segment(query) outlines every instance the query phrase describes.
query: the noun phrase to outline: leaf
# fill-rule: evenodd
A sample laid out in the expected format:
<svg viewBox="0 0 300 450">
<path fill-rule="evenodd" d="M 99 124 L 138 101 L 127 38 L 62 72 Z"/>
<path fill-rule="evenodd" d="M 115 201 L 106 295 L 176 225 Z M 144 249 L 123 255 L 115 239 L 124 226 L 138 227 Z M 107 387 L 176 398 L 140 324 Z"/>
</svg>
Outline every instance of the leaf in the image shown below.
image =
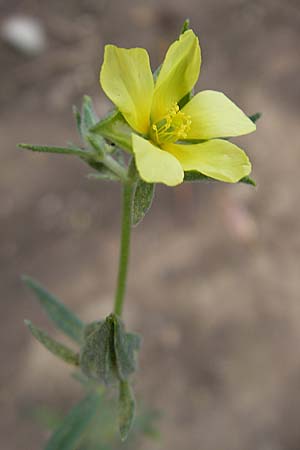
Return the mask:
<svg viewBox="0 0 300 450">
<path fill-rule="evenodd" d="M 154 197 L 155 185 L 151 183 L 147 183 L 140 179 L 139 178 L 137 185 L 134 196 L 133 205 L 133 210 L 132 225 L 138 225 L 142 220 L 150 208 Z"/>
<path fill-rule="evenodd" d="M 89 132 L 89 129 L 96 124 L 99 120 L 95 113 L 93 108 L 92 99 L 88 96 L 84 96 L 83 99 L 81 115 L 81 133 L 84 138 Z"/>
<path fill-rule="evenodd" d="M 80 365 L 83 372 L 88 376 L 95 379 L 99 379 L 106 384 L 111 384 L 119 380 L 116 372 L 115 359 L 113 345 L 113 324 L 108 318 L 104 321 L 94 322 L 86 327 L 84 339 L 84 345 L 82 346 L 80 358 Z"/>
<path fill-rule="evenodd" d="M 72 108 L 74 118 L 75 118 L 77 129 L 80 135 L 81 135 L 81 124 L 82 120 L 81 118 L 81 114 L 75 105 L 73 105 L 73 110 Z"/>
<path fill-rule="evenodd" d="M 118 110 L 114 110 L 106 117 L 90 128 L 90 132 L 102 136 L 123 149 L 128 151 L 132 154 L 132 146 L 131 135 L 133 131 L 127 123 L 120 112 Z"/>
<path fill-rule="evenodd" d="M 53 354 L 66 362 L 75 366 L 79 366 L 79 358 L 77 354 L 72 350 L 50 337 L 47 333 L 43 331 L 39 328 L 35 326 L 29 321 L 25 319 L 25 323 L 31 332 L 34 337 L 45 347 Z"/>
<path fill-rule="evenodd" d="M 136 369 L 136 353 L 139 349 L 140 345 L 140 337 L 133 333 L 126 333 L 123 323 L 115 314 L 110 314 L 104 321 L 94 322 L 86 326 L 84 334 L 84 344 L 82 347 L 80 357 L 80 365 L 83 373 L 92 378 L 100 380 L 106 384 L 112 384 L 121 381 L 125 381 Z"/>
<path fill-rule="evenodd" d="M 98 410 L 101 406 L 100 401 L 100 396 L 95 393 L 90 393 L 80 402 L 74 407 L 71 410 L 65 418 L 60 426 L 54 433 L 49 440 L 46 446 L 45 450 L 74 450 L 78 448 L 78 446 L 85 435 L 91 422 L 96 415 Z"/>
<path fill-rule="evenodd" d="M 252 115 L 248 116 L 250 120 L 254 123 L 255 123 L 261 118 L 262 114 L 263 113 L 258 112 Z"/>
<path fill-rule="evenodd" d="M 27 149 L 36 152 L 49 153 L 64 154 L 68 154 L 77 156 L 86 159 L 92 158 L 92 154 L 88 152 L 78 148 L 74 147 L 70 147 L 50 146 L 42 146 L 23 143 L 20 144 L 18 144 L 18 147 L 22 149 Z"/>
<path fill-rule="evenodd" d="M 119 425 L 119 429 L 121 440 L 124 441 L 127 439 L 129 432 L 132 426 L 135 413 L 135 401 L 131 387 L 127 381 L 122 381 L 124 382 L 120 382 L 119 393 L 119 411 L 118 415 Z"/>
<path fill-rule="evenodd" d="M 184 175 L 184 182 L 200 182 L 209 183 L 213 182 L 215 183 L 219 183 L 219 181 L 209 177 L 199 172 L 195 171 L 186 171 Z M 256 184 L 254 180 L 248 176 L 247 176 L 238 181 L 240 182 L 238 183 L 244 183 L 249 185 L 256 186 Z"/>
<path fill-rule="evenodd" d="M 84 323 L 71 311 L 59 301 L 56 297 L 51 294 L 37 282 L 31 278 L 27 276 L 23 276 L 22 279 L 30 289 L 32 289 L 36 295 L 42 307 L 48 316 L 53 322 L 56 326 L 59 329 L 72 339 L 74 341 L 79 344 L 81 344 L 83 335 L 84 327 Z"/>
<path fill-rule="evenodd" d="M 140 346 L 140 339 L 138 335 L 131 333 L 126 333 L 124 326 L 121 320 L 116 315 L 112 315 L 112 319 L 114 322 L 114 341 L 115 361 L 118 374 L 120 380 L 125 381 L 136 369 L 136 352 Z"/>
</svg>

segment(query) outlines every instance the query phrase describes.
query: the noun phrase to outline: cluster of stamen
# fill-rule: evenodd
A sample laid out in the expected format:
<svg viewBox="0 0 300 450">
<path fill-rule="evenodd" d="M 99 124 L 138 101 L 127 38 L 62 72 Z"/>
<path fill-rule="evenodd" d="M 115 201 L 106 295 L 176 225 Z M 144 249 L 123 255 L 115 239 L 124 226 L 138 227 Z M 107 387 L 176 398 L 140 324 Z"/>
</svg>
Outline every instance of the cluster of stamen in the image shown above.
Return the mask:
<svg viewBox="0 0 300 450">
<path fill-rule="evenodd" d="M 191 126 L 191 117 L 180 110 L 178 105 L 176 102 L 170 109 L 168 113 L 165 117 L 154 124 L 152 124 L 151 131 L 151 136 L 158 144 L 167 143 L 172 143 L 186 138 Z"/>
</svg>

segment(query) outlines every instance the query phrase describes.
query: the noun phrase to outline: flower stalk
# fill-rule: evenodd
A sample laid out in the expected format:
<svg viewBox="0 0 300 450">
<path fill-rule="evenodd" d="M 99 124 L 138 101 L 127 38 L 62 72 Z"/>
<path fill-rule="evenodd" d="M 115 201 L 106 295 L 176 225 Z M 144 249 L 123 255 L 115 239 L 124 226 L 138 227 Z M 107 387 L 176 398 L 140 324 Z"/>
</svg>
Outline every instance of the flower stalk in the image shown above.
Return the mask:
<svg viewBox="0 0 300 450">
<path fill-rule="evenodd" d="M 127 281 L 128 268 L 130 248 L 132 217 L 133 193 L 134 195 L 135 183 L 131 180 L 126 181 L 128 182 L 123 183 L 122 204 L 121 234 L 118 273 L 114 304 L 114 308 L 113 310 L 116 315 L 121 316 L 122 314 Z"/>
</svg>

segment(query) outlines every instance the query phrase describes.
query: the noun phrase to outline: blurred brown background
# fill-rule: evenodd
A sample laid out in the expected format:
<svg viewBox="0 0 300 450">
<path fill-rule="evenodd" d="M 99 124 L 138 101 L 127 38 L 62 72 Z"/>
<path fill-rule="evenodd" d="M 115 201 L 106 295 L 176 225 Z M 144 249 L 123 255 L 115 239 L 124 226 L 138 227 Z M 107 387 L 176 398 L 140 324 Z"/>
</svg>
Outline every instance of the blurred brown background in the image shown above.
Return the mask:
<svg viewBox="0 0 300 450">
<path fill-rule="evenodd" d="M 92 95 L 99 115 L 111 107 L 97 83 L 104 43 L 113 43 L 125 47 L 140 46 L 148 48 L 154 68 L 162 58 L 169 43 L 176 38 L 185 17 L 190 17 L 192 27 L 199 36 L 203 54 L 202 71 L 198 88 L 222 90 L 248 113 L 263 111 L 257 133 L 239 141 L 251 157 L 258 188 L 223 185 L 186 185 L 173 189 L 158 187 L 152 211 L 133 233 L 132 257 L 125 317 L 131 329 L 142 333 L 144 338 L 136 384 L 141 399 L 165 411 L 161 422 L 162 442 L 145 442 L 142 448 L 172 450 L 298 450 L 300 446 L 300 294 L 299 261 L 300 257 L 299 210 L 300 176 L 299 116 L 300 102 L 299 70 L 300 0 L 187 0 L 175 3 L 171 0 L 107 0 L 39 1 L 1 0 L 0 5 L 0 134 L 1 138 L 0 199 L 2 310 L 0 318 L 1 348 L 1 448 L 8 450 L 33 450 L 41 448 L 48 434 L 31 420 L 28 411 L 46 403 L 66 410 L 81 395 L 77 385 L 70 378 L 68 368 L 46 352 L 32 339 L 22 323 L 25 317 L 51 330 L 36 302 L 20 281 L 20 273 L 31 274 L 62 299 L 87 321 L 97 319 L 110 312 L 118 254 L 119 186 L 86 179 L 88 168 L 75 158 L 32 154 L 16 150 L 16 142 L 64 144 L 68 141 L 78 142 L 70 106 L 80 102 L 82 94 Z M 27 49 L 10 36 L 11 20 L 16 16 L 30 17 L 38 27 Z"/>
</svg>

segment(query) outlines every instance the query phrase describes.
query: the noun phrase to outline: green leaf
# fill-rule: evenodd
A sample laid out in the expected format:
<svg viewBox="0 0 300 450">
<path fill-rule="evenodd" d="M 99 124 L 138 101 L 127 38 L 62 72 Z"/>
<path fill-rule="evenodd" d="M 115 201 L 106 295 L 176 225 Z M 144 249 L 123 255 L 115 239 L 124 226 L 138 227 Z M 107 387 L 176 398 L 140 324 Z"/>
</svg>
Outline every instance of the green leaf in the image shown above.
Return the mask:
<svg viewBox="0 0 300 450">
<path fill-rule="evenodd" d="M 189 31 L 190 25 L 190 21 L 188 18 L 184 21 L 180 34 L 184 34 L 188 29 Z"/>
<path fill-rule="evenodd" d="M 140 179 L 139 179 L 136 186 L 133 203 L 133 209 L 132 224 L 137 225 L 141 222 L 145 215 L 151 207 L 154 196 L 155 189 L 155 185 L 151 183 L 147 183 Z"/>
<path fill-rule="evenodd" d="M 110 314 L 104 321 L 94 322 L 86 326 L 84 334 L 84 344 L 82 347 L 80 357 L 80 365 L 83 373 L 92 378 L 100 380 L 106 384 L 112 384 L 121 381 L 125 381 L 136 369 L 136 354 L 140 346 L 140 340 L 139 336 L 133 333 L 126 333 L 123 323 L 115 314 Z"/>
<path fill-rule="evenodd" d="M 89 425 L 96 415 L 99 408 L 101 407 L 100 396 L 95 393 L 90 393 L 69 412 L 58 429 L 54 433 L 49 440 L 46 446 L 45 450 L 76 450 L 88 431 Z"/>
<path fill-rule="evenodd" d="M 22 278 L 25 283 L 29 288 L 33 290 L 37 297 L 42 307 L 45 311 L 48 316 L 53 322 L 56 326 L 59 329 L 67 335 L 78 344 L 81 344 L 82 342 L 84 327 L 84 323 L 72 312 L 61 303 L 56 297 L 51 294 L 43 287 L 33 279 L 27 276 L 23 276 Z"/>
<path fill-rule="evenodd" d="M 258 112 L 252 115 L 248 116 L 250 120 L 254 123 L 255 123 L 261 118 L 262 114 L 263 113 Z"/>
<path fill-rule="evenodd" d="M 186 171 L 184 175 L 184 181 L 187 182 L 205 182 L 203 183 L 219 182 L 219 181 L 209 177 L 199 172 L 195 171 Z M 256 184 L 254 180 L 248 176 L 247 176 L 238 181 L 240 182 L 238 183 L 244 183 L 249 185 L 256 186 Z"/>
<path fill-rule="evenodd" d="M 121 440 L 124 441 L 127 439 L 130 430 L 132 426 L 135 413 L 135 401 L 133 393 L 131 387 L 127 381 L 122 381 L 124 382 L 120 382 L 119 393 L 119 412 L 118 416 L 119 422 L 119 429 Z"/>
<path fill-rule="evenodd" d="M 50 337 L 48 334 L 32 324 L 29 320 L 25 320 L 25 323 L 30 330 L 33 336 L 45 347 L 53 354 L 66 362 L 75 366 L 79 366 L 79 356 L 72 350 Z"/>
<path fill-rule="evenodd" d="M 127 123 L 120 112 L 118 110 L 114 110 L 106 117 L 90 128 L 90 132 L 102 136 L 123 149 L 132 153 L 132 148 L 131 135 L 133 131 Z"/>
<path fill-rule="evenodd" d="M 140 339 L 138 335 L 130 333 L 126 333 L 125 330 L 124 325 L 120 319 L 116 315 L 112 315 L 112 319 L 114 323 L 114 342 L 115 360 L 119 379 L 124 382 L 136 369 L 137 364 L 136 361 L 136 351 L 139 350 L 140 344 Z"/>
<path fill-rule="evenodd" d="M 117 381 L 119 379 L 117 378 L 113 345 L 113 324 L 108 317 L 105 321 L 95 322 L 87 326 L 84 335 L 84 344 L 82 347 L 80 357 L 80 365 L 83 372 L 89 377 L 95 379 L 99 379 L 106 384 L 111 384 Z"/>
<path fill-rule="evenodd" d="M 73 115 L 75 119 L 76 123 L 77 129 L 80 135 L 81 135 L 81 122 L 82 124 L 81 114 L 75 105 L 73 105 Z"/>
<path fill-rule="evenodd" d="M 86 159 L 92 158 L 92 154 L 88 152 L 78 148 L 74 147 L 70 147 L 50 146 L 44 146 L 34 145 L 23 143 L 19 144 L 18 143 L 18 147 L 22 149 L 27 149 L 36 152 L 50 153 L 63 154 L 68 154 L 77 156 Z"/>
<path fill-rule="evenodd" d="M 89 132 L 89 129 L 96 124 L 99 120 L 97 116 L 94 111 L 93 106 L 92 99 L 88 96 L 84 96 L 83 99 L 81 115 L 81 134 L 84 138 Z"/>
</svg>

